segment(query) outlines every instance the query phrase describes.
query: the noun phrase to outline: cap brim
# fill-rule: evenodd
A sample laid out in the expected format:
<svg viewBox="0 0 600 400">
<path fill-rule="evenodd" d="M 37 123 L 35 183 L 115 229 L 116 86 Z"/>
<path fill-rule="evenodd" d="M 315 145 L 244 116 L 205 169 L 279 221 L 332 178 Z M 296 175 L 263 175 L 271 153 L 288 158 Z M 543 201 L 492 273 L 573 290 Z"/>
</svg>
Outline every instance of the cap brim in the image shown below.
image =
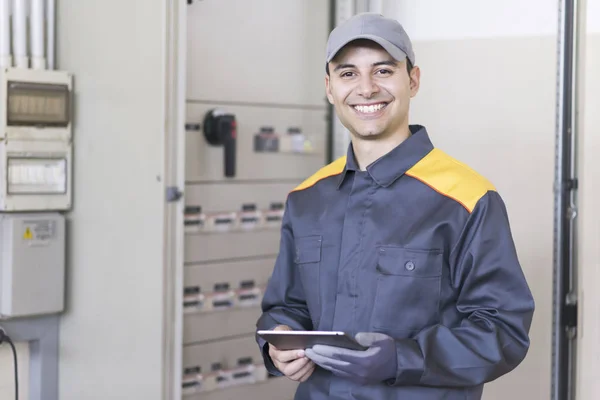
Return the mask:
<svg viewBox="0 0 600 400">
<path fill-rule="evenodd" d="M 361 39 L 365 39 L 370 40 L 375 42 L 384 48 L 395 60 L 400 61 L 404 61 L 407 57 L 406 53 L 401 50 L 390 42 L 380 37 L 373 35 L 363 34 L 365 35 L 356 35 L 350 38 L 337 47 L 334 51 L 333 50 L 326 61 L 329 62 L 338 54 L 341 49 L 349 43 L 356 40 Z"/>
</svg>

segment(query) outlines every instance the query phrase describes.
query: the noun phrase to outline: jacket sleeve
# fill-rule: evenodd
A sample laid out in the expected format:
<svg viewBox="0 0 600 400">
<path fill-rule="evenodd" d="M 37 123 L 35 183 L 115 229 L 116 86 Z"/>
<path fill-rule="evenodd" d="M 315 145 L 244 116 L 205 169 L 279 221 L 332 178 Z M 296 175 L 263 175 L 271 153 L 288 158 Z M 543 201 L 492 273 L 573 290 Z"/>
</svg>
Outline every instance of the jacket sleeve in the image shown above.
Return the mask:
<svg viewBox="0 0 600 400">
<path fill-rule="evenodd" d="M 504 203 L 498 193 L 491 191 L 482 197 L 469 217 L 457 243 L 452 248 L 449 259 L 452 284 L 457 290 L 456 308 L 463 317 L 459 323 L 451 327 L 436 325 L 425 329 L 411 339 L 396 340 L 397 358 L 397 371 L 395 379 L 387 382 L 391 385 L 413 385 L 461 387 L 479 385 L 493 380 L 509 372 L 518 366 L 525 357 L 529 347 L 529 333 L 534 311 L 534 301 L 518 259 Z"/>
<path fill-rule="evenodd" d="M 256 324 L 257 330 L 270 330 L 279 325 L 287 325 L 294 330 L 312 330 L 312 322 L 305 299 L 304 291 L 298 271 L 294 263 L 294 253 L 295 245 L 291 225 L 288 200 L 283 216 L 279 251 L 272 274 L 265 290 L 261 306 L 262 313 Z M 265 365 L 271 374 L 281 376 L 281 372 L 276 369 L 268 353 L 268 344 L 256 334 L 256 340 L 263 356 Z"/>
</svg>

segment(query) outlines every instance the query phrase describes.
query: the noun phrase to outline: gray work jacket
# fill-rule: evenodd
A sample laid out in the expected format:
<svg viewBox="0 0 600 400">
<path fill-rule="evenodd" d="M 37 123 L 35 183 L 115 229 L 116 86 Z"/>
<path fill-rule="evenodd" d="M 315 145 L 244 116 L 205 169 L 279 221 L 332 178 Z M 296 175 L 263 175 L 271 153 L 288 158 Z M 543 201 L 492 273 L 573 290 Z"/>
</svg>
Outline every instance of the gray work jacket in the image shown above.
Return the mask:
<svg viewBox="0 0 600 400">
<path fill-rule="evenodd" d="M 299 384 L 296 400 L 347 399 L 391 400 L 397 399 L 450 400 L 480 399 L 484 384 L 512 371 L 524 358 L 529 348 L 529 331 L 534 309 L 534 301 L 518 260 L 504 203 L 493 185 L 470 168 L 433 146 L 424 127 L 411 125 L 411 137 L 361 172 L 356 164 L 351 145 L 346 156 L 323 168 L 291 192 L 287 199 L 281 234 L 280 251 L 265 293 L 257 329 L 271 329 L 281 323 L 297 330 L 333 330 L 350 332 L 373 331 L 385 333 L 396 339 L 397 369 L 395 379 L 364 385 L 338 377 L 319 367 L 307 381 Z M 257 336 L 269 373 L 281 375 L 268 356 L 268 345 Z"/>
</svg>

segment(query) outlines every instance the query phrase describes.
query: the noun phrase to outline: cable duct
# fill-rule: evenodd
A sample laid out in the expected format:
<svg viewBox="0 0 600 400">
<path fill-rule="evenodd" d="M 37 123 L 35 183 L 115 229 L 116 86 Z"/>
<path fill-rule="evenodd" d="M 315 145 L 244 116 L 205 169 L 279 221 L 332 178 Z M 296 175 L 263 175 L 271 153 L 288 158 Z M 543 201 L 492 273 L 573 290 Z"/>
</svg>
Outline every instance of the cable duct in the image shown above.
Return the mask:
<svg viewBox="0 0 600 400">
<path fill-rule="evenodd" d="M 35 69 L 46 69 L 45 51 L 44 30 L 45 26 L 44 22 L 45 18 L 44 13 L 44 0 L 31 0 L 30 17 L 30 38 L 31 60 L 31 66 Z"/>
<path fill-rule="evenodd" d="M 55 33 L 55 0 L 0 0 L 0 68 L 9 68 L 54 69 Z"/>
<path fill-rule="evenodd" d="M 16 67 L 21 68 L 28 68 L 29 64 L 29 60 L 27 54 L 27 17 L 26 0 L 14 0 L 12 14 L 12 31 L 13 57 Z"/>
<path fill-rule="evenodd" d="M 11 38 L 10 31 L 10 0 L 0 0 L 0 67 L 4 68 L 8 67 L 12 65 L 12 61 L 10 43 Z"/>
</svg>

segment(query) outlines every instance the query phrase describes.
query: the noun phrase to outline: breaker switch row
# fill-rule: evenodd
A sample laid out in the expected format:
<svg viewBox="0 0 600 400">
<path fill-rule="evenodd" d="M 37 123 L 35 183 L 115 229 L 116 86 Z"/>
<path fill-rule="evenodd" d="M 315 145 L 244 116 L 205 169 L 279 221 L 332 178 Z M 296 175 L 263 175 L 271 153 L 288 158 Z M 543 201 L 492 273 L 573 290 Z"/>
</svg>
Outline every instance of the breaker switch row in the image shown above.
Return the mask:
<svg viewBox="0 0 600 400">
<path fill-rule="evenodd" d="M 215 284 L 211 292 L 202 293 L 200 286 L 189 286 L 184 289 L 184 313 L 203 313 L 230 309 L 234 308 L 255 307 L 261 303 L 264 288 L 255 285 L 253 281 L 243 281 L 239 288 L 231 289 L 229 283 L 223 283 Z"/>
<path fill-rule="evenodd" d="M 271 203 L 269 210 L 259 210 L 254 203 L 244 203 L 239 211 L 222 212 L 212 213 L 204 213 L 201 206 L 187 206 L 185 210 L 184 224 L 186 233 L 209 233 L 239 231 L 249 231 L 257 229 L 264 229 L 279 228 L 283 217 L 284 209 L 283 203 Z"/>
<path fill-rule="evenodd" d="M 219 362 L 213 363 L 209 372 L 203 373 L 200 366 L 185 368 L 182 384 L 182 394 L 188 396 L 194 394 L 226 389 L 231 387 L 254 384 L 262 382 L 268 379 L 268 373 L 262 361 L 256 363 L 251 357 L 239 358 L 237 365 L 230 368 L 224 368 L 223 364 Z"/>
</svg>

